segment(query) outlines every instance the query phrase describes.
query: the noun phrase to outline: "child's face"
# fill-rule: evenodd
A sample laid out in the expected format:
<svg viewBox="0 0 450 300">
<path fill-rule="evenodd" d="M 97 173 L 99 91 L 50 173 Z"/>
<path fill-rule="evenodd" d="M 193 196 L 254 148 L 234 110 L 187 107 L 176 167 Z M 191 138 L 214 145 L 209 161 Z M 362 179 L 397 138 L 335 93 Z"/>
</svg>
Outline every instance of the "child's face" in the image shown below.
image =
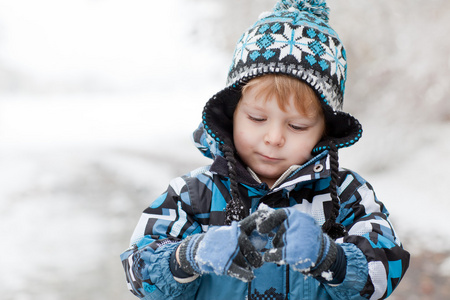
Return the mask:
<svg viewBox="0 0 450 300">
<path fill-rule="evenodd" d="M 258 94 L 258 85 L 244 93 L 235 111 L 233 123 L 234 131 L 233 137 L 236 149 L 243 162 L 255 172 L 262 181 L 267 183 L 271 187 L 280 176 L 291 166 L 295 164 L 300 165 L 311 159 L 311 151 L 321 138 L 325 129 L 325 123 L 322 114 L 317 113 L 312 117 L 308 117 L 301 113 L 295 108 L 292 95 L 289 100 L 289 104 L 284 111 L 279 107 L 275 96 L 265 98 Z"/>
</svg>

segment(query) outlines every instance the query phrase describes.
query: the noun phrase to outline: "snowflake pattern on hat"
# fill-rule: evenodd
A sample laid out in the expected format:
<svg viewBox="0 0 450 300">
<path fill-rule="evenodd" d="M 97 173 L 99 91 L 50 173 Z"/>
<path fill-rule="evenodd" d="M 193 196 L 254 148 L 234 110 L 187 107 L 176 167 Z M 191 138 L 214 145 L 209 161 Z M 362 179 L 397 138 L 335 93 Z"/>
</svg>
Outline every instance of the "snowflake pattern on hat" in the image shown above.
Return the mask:
<svg viewBox="0 0 450 300">
<path fill-rule="evenodd" d="M 254 26 L 244 33 L 238 42 L 234 54 L 227 81 L 227 85 L 243 83 L 256 76 L 267 73 L 285 73 L 296 77 L 309 83 L 333 109 L 340 109 L 342 105 L 346 76 L 346 60 L 345 51 L 335 31 L 322 19 L 307 12 L 290 9 L 283 11 L 275 11 L 257 21 Z"/>
</svg>

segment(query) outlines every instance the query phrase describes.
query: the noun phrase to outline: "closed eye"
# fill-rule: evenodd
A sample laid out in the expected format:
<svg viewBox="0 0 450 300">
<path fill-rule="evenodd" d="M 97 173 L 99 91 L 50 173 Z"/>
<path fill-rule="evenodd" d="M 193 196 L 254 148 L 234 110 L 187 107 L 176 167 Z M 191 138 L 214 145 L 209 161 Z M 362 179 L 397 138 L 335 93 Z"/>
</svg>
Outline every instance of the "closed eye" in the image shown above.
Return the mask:
<svg viewBox="0 0 450 300">
<path fill-rule="evenodd" d="M 254 116 L 248 115 L 248 118 L 253 121 L 256 122 L 262 122 L 266 121 L 266 118 Z"/>
<path fill-rule="evenodd" d="M 307 127 L 303 126 L 300 126 L 291 124 L 289 125 L 293 130 L 298 131 L 303 131 L 307 130 Z"/>
</svg>

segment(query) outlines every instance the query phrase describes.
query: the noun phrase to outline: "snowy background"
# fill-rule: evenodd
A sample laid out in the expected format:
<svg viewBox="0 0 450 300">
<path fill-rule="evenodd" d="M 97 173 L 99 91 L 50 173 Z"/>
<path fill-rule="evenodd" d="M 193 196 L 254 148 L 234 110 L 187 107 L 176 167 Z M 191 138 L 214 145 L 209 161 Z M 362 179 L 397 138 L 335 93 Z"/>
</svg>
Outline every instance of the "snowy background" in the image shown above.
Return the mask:
<svg viewBox="0 0 450 300">
<path fill-rule="evenodd" d="M 271 8 L 276 0 L 186 0 L 162 1 L 134 0 L 0 0 L 0 297 L 5 300 L 102 299 L 134 299 L 126 287 L 119 254 L 128 247 L 129 239 L 143 209 L 165 189 L 170 179 L 208 162 L 191 144 L 190 135 L 199 123 L 203 104 L 223 86 L 234 46 L 241 33 L 254 22 L 260 13 Z M 446 188 L 450 183 L 450 101 L 450 40 L 447 36 L 450 25 L 450 2 L 446 0 L 339 0 L 330 0 L 332 26 L 339 33 L 347 48 L 349 64 L 345 109 L 359 118 L 364 127 L 364 138 L 354 147 L 341 151 L 341 166 L 354 169 L 369 180 L 391 213 L 393 223 L 413 257 L 410 272 L 392 299 L 449 299 L 450 267 L 450 200 Z"/>
</svg>

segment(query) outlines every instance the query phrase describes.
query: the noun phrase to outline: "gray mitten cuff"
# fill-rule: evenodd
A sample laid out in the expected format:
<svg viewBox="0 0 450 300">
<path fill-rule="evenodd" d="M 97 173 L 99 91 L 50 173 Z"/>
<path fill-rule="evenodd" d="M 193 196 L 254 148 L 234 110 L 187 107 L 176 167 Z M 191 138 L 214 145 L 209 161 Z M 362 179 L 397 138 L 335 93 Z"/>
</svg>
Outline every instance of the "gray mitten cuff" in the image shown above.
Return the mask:
<svg viewBox="0 0 450 300">
<path fill-rule="evenodd" d="M 179 247 L 179 254 L 180 268 L 185 272 L 189 274 L 200 274 L 201 272 L 195 260 L 195 256 L 197 251 L 198 245 L 202 240 L 204 238 L 204 234 L 197 234 L 188 237 L 182 241 Z"/>
<path fill-rule="evenodd" d="M 328 271 L 335 261 L 337 256 L 338 250 L 335 242 L 324 233 L 322 236 L 321 246 L 318 258 L 316 267 L 315 267 L 308 272 L 307 273 L 315 277 L 321 276 L 322 272 Z"/>
</svg>

